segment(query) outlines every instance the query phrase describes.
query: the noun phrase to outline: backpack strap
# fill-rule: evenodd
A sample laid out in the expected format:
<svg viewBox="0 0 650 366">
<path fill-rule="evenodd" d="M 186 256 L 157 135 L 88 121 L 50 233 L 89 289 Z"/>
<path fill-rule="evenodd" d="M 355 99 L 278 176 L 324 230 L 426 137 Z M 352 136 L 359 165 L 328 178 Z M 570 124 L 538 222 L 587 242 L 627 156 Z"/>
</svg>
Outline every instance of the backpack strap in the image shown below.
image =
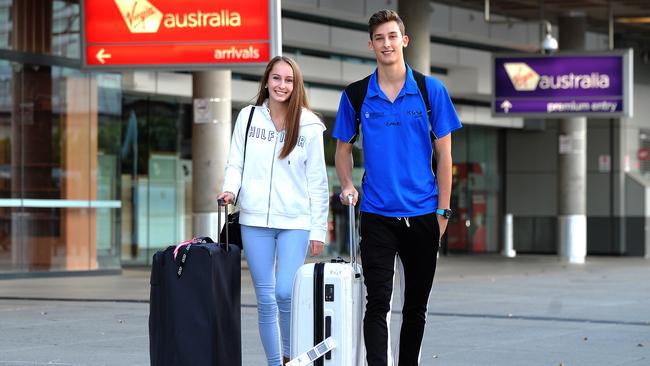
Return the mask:
<svg viewBox="0 0 650 366">
<path fill-rule="evenodd" d="M 423 74 L 415 70 L 412 70 L 415 79 L 426 107 L 430 130 L 430 134 L 432 146 L 432 159 L 431 163 L 434 176 L 437 172 L 437 158 L 436 156 L 434 142 L 437 138 L 433 131 L 433 127 L 431 124 L 431 120 L 432 112 L 429 98 L 428 93 L 426 86 L 426 76 Z"/>
<path fill-rule="evenodd" d="M 427 115 L 430 120 L 432 110 L 431 109 L 430 101 L 428 96 L 428 92 L 426 86 L 426 76 L 418 71 L 412 69 L 413 75 L 416 81 L 418 88 L 423 99 L 427 110 Z"/>
<path fill-rule="evenodd" d="M 361 119 L 361 109 L 366 95 L 369 82 L 371 75 L 369 75 L 365 78 L 357 81 L 350 84 L 345 88 L 345 92 L 355 112 L 356 128 L 356 132 L 350 143 L 354 143 L 359 135 L 360 131 Z"/>
</svg>

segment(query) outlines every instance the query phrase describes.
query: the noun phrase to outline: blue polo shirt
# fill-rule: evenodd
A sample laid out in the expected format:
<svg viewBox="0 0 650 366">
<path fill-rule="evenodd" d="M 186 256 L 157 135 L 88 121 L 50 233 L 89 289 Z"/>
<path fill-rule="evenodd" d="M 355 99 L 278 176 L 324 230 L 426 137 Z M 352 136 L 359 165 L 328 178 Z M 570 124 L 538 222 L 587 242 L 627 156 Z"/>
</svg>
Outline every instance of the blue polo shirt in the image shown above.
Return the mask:
<svg viewBox="0 0 650 366">
<path fill-rule="evenodd" d="M 430 135 L 431 130 L 438 139 L 462 127 L 447 91 L 440 81 L 432 77 L 426 76 L 426 85 L 432 111 L 430 121 L 427 115 L 426 107 L 410 68 L 407 64 L 407 77 L 404 85 L 394 102 L 390 101 L 379 87 L 376 70 L 370 78 L 366 95 L 361 110 L 361 130 L 363 137 L 363 145 L 365 176 L 362 185 L 361 211 L 392 217 L 408 217 L 429 214 L 436 210 L 438 203 L 438 191 L 432 166 L 433 148 Z M 344 91 L 341 98 L 333 133 L 336 139 L 349 143 L 356 135 L 355 111 Z"/>
</svg>

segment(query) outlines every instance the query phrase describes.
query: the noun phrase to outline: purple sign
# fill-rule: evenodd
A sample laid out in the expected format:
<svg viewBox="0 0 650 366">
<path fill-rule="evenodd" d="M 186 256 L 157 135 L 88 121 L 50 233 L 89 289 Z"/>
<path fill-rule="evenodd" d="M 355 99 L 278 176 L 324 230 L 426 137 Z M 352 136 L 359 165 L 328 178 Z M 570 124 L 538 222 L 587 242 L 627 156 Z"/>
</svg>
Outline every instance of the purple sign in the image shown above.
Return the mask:
<svg viewBox="0 0 650 366">
<path fill-rule="evenodd" d="M 589 116 L 616 116 L 631 115 L 631 78 L 631 62 L 630 51 L 605 53 L 603 54 L 582 54 L 545 56 L 541 55 L 509 56 L 495 56 L 493 64 L 494 80 L 493 114 L 497 116 L 529 116 L 554 118 L 558 115 Z"/>
</svg>

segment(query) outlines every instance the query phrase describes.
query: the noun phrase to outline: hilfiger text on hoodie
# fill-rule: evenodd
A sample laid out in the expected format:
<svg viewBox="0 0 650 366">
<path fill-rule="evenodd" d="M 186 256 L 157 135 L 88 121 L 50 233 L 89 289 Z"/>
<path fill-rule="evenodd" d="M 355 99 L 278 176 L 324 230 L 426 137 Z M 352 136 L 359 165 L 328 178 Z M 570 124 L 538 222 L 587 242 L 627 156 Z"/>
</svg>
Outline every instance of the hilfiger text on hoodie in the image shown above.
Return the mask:
<svg viewBox="0 0 650 366">
<path fill-rule="evenodd" d="M 254 138 L 260 139 L 266 141 L 273 141 L 273 139 L 277 137 L 279 139 L 279 143 L 283 144 L 285 137 L 285 131 L 275 131 L 271 130 L 269 131 L 265 128 L 258 128 L 260 127 L 255 128 L 251 126 L 250 130 L 248 135 L 249 139 Z M 299 135 L 296 146 L 304 148 L 304 145 L 306 140 L 305 136 Z"/>
</svg>

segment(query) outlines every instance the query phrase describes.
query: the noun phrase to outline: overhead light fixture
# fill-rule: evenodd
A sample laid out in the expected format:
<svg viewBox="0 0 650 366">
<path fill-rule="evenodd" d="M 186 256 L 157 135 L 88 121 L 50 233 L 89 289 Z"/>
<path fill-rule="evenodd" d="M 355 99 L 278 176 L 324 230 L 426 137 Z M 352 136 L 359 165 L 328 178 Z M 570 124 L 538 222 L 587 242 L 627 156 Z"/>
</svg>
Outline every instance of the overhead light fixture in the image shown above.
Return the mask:
<svg viewBox="0 0 650 366">
<path fill-rule="evenodd" d="M 650 16 L 641 16 L 639 17 L 616 17 L 616 21 L 617 23 L 630 24 L 650 24 Z"/>
</svg>

